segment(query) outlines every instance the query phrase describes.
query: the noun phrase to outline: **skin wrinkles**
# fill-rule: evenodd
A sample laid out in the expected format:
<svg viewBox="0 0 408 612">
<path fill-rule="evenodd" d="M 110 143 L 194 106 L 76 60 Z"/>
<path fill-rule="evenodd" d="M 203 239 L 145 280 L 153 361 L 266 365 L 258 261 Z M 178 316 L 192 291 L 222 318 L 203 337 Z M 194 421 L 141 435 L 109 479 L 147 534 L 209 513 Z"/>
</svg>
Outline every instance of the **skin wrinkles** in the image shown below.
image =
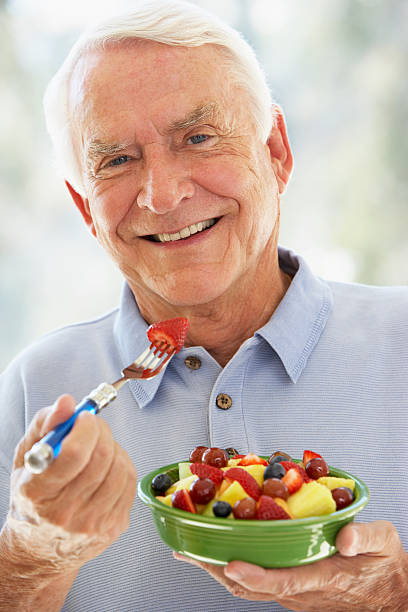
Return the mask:
<svg viewBox="0 0 408 612">
<path fill-rule="evenodd" d="M 87 66 L 87 84 L 75 86 L 84 95 L 70 103 L 76 110 L 77 132 L 81 134 L 76 156 L 81 160 L 85 144 L 96 140 L 109 145 L 131 143 L 130 148 L 118 153 L 128 155 L 119 166 L 106 166 L 111 158 L 107 157 L 97 165 L 98 177 L 85 181 L 83 196 L 71 189 L 71 193 L 90 230 L 122 271 L 137 300 L 142 315 L 147 322 L 185 315 L 191 323 L 187 344 L 206 344 L 215 358 L 224 365 L 244 340 L 241 329 L 247 337 L 267 321 L 286 291 L 290 280 L 278 269 L 277 240 L 279 225 L 279 199 L 291 170 L 291 157 L 283 122 L 275 122 L 267 144 L 261 141 L 255 130 L 249 102 L 228 83 L 216 49 L 210 45 L 193 49 L 168 47 L 153 42 L 137 49 L 130 46 L 92 54 L 91 62 L 86 55 L 81 61 Z M 142 238 L 153 234 L 171 233 L 199 221 L 213 218 L 220 219 L 213 227 L 189 239 L 165 245 Z M 272 297 L 266 306 L 258 289 L 260 285 Z M 209 135 L 204 141 L 189 140 L 193 135 Z M 206 338 L 200 338 L 205 317 Z M 246 307 L 251 295 L 252 311 Z"/>
</svg>

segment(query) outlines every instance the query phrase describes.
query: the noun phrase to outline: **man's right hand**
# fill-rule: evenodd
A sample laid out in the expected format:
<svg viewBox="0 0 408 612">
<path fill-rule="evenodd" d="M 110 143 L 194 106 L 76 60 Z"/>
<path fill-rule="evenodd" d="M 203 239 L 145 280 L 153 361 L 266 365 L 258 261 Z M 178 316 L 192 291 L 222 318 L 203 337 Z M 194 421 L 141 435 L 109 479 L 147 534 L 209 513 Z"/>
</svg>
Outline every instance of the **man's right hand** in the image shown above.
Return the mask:
<svg viewBox="0 0 408 612">
<path fill-rule="evenodd" d="M 42 474 L 33 475 L 24 468 L 24 454 L 49 431 L 71 416 L 75 408 L 74 398 L 64 394 L 53 407 L 39 410 L 26 435 L 17 446 L 11 480 L 11 493 L 10 510 L 2 534 L 2 548 L 11 562 L 17 567 L 21 564 L 23 573 L 58 573 L 68 570 L 77 571 L 82 564 L 103 552 L 129 526 L 129 515 L 135 495 L 137 475 L 129 456 L 114 440 L 108 424 L 101 418 L 84 411 L 77 419 L 71 431 L 63 441 L 60 454 Z"/>
</svg>

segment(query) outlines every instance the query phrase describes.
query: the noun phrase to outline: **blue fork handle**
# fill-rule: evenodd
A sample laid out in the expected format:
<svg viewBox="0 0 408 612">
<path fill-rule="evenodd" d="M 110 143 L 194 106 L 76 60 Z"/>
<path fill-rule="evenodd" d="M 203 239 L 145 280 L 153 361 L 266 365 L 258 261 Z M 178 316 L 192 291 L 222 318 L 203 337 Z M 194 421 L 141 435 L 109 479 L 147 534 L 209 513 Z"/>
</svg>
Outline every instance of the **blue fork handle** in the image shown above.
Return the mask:
<svg viewBox="0 0 408 612">
<path fill-rule="evenodd" d="M 62 441 L 71 430 L 79 414 L 84 411 L 88 411 L 93 414 L 95 414 L 100 410 L 94 400 L 85 397 L 84 400 L 76 407 L 75 411 L 69 419 L 59 425 L 54 429 L 46 434 L 39 442 L 39 444 L 46 444 L 52 448 L 53 452 L 53 458 L 56 458 L 60 452 Z"/>
<path fill-rule="evenodd" d="M 71 430 L 79 414 L 84 411 L 88 411 L 95 414 L 99 411 L 97 403 L 93 400 L 87 397 L 76 407 L 75 411 L 70 418 L 65 421 L 49 432 L 26 453 L 24 458 L 25 468 L 34 473 L 42 473 L 48 466 L 58 455 L 60 451 L 62 442 Z"/>
<path fill-rule="evenodd" d="M 28 451 L 25 453 L 24 462 L 26 469 L 35 474 L 42 473 L 48 466 L 58 455 L 61 449 L 62 442 L 71 430 L 79 414 L 85 411 L 96 414 L 111 401 L 116 398 L 117 392 L 115 387 L 106 383 L 102 383 L 98 388 L 93 391 L 79 403 L 71 417 L 49 432 Z"/>
</svg>

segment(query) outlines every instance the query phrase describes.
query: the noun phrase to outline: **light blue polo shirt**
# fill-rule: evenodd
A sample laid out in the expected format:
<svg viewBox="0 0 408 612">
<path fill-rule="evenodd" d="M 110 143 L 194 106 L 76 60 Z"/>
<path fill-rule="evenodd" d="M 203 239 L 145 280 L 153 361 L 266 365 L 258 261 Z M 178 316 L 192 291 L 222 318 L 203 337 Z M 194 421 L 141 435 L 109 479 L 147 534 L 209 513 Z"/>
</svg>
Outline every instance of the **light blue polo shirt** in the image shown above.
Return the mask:
<svg viewBox="0 0 408 612">
<path fill-rule="evenodd" d="M 357 520 L 387 519 L 394 523 L 408 551 L 408 442 L 408 287 L 383 288 L 323 281 L 315 276 L 302 258 L 280 248 L 280 265 L 294 280 L 269 322 L 243 344 L 223 370 L 202 346 L 184 349 L 173 358 L 167 369 L 153 380 L 133 381 L 122 388 L 117 399 L 102 412 L 115 437 L 134 462 L 140 476 L 161 465 L 185 459 L 196 445 L 232 447 L 243 453 L 250 451 L 267 455 L 278 449 L 299 458 L 307 447 L 323 455 L 329 463 L 362 477 L 371 490 L 371 501 Z M 124 286 L 120 308 L 98 319 L 57 330 L 27 349 L 12 363 L 0 379 L 0 517 L 3 522 L 7 512 L 10 467 L 15 446 L 38 409 L 53 403 L 60 394 L 70 391 L 78 401 L 101 382 L 113 382 L 146 346 L 146 328 L 128 286 Z M 234 598 L 202 570 L 172 559 L 172 552 L 159 540 L 148 508 L 135 498 L 129 530 L 103 554 L 83 567 L 63 606 L 64 612 L 249 612 L 255 610 L 283 610 L 278 604 L 251 602 Z M 231 406 L 226 410 L 217 406 L 219 394 L 229 395 Z M 186 357 L 198 357 L 202 366 L 196 369 L 186 366 Z"/>
</svg>

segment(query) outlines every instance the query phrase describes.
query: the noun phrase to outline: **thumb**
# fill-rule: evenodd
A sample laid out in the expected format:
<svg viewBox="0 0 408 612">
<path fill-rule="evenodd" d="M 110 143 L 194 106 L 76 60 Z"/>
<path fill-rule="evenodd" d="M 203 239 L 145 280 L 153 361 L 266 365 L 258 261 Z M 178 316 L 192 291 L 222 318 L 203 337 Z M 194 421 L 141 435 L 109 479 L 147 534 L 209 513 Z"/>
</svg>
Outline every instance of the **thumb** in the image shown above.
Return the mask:
<svg viewBox="0 0 408 612">
<path fill-rule="evenodd" d="M 345 526 L 338 534 L 336 540 L 336 545 L 339 553 L 343 556 L 355 556 L 359 554 L 384 555 L 391 554 L 396 546 L 400 547 L 400 540 L 395 528 L 389 521 L 376 521 L 374 522 L 365 524 L 361 523 L 351 523 Z"/>
<path fill-rule="evenodd" d="M 42 424 L 40 432 L 40 438 L 53 429 L 58 425 L 71 417 L 75 409 L 75 399 L 71 396 L 66 394 L 59 397 L 48 413 Z"/>
</svg>

